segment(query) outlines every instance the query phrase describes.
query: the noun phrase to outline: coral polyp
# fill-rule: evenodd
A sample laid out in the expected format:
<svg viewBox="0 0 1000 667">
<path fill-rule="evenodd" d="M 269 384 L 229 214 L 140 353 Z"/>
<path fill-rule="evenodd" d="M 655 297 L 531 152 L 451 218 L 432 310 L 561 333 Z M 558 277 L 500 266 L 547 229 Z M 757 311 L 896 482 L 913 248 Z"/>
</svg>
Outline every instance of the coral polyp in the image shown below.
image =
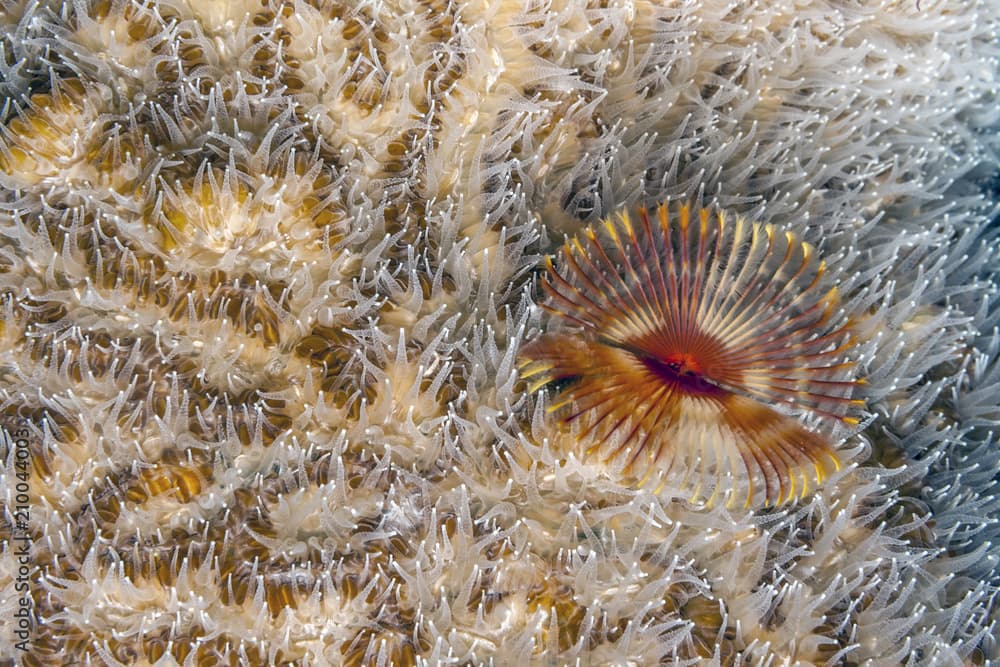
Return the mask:
<svg viewBox="0 0 1000 667">
<path fill-rule="evenodd" d="M 558 269 L 549 258 L 543 307 L 567 325 L 542 336 L 524 348 L 522 373 L 534 390 L 555 382 L 563 387 L 551 408 L 580 427 L 580 436 L 607 460 L 619 460 L 643 481 L 656 476 L 710 503 L 781 504 L 806 494 L 842 463 L 831 440 L 837 424 L 855 425 L 863 401 L 855 397 L 859 383 L 850 354 L 856 343 L 838 294 L 814 248 L 788 232 L 708 209 L 662 204 L 652 213 L 640 207 L 634 221 L 626 211 L 566 242 L 558 256 Z M 796 415 L 812 416 L 815 428 L 805 428 Z"/>
</svg>

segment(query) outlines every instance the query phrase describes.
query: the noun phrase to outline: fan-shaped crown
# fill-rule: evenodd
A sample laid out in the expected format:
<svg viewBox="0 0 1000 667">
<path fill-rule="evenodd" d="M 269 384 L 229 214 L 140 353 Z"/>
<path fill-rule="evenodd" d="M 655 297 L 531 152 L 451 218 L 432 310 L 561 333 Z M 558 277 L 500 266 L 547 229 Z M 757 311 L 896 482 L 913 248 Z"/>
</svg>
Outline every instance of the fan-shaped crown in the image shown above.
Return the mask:
<svg viewBox="0 0 1000 667">
<path fill-rule="evenodd" d="M 527 345 L 522 352 L 522 376 L 530 381 L 532 391 L 557 381 L 562 388 L 551 409 L 581 427 L 580 435 L 607 460 L 620 458 L 644 480 L 654 474 L 691 489 L 694 497 L 713 502 L 724 495 L 751 504 L 780 504 L 805 493 L 841 464 L 824 425 L 858 422 L 852 414 L 863 402 L 851 397 L 857 384 L 848 355 L 853 343 L 836 291 L 827 284 L 826 268 L 811 246 L 773 227 L 681 204 L 673 217 L 667 204 L 661 204 L 653 216 L 639 208 L 634 220 L 626 211 L 566 242 L 542 282 L 547 297 L 542 306 L 562 320 L 564 325 Z M 819 430 L 807 429 L 793 413 L 814 414 Z"/>
</svg>

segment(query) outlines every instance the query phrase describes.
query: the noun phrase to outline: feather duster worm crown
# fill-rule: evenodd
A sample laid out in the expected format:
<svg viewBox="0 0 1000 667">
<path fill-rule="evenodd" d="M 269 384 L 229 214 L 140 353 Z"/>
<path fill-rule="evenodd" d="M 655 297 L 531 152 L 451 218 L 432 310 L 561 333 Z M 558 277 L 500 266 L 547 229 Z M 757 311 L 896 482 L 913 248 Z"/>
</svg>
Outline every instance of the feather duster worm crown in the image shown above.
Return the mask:
<svg viewBox="0 0 1000 667">
<path fill-rule="evenodd" d="M 780 504 L 804 495 L 841 463 L 828 432 L 834 423 L 858 424 L 853 414 L 863 402 L 851 397 L 857 384 L 848 354 L 853 342 L 835 289 L 826 284 L 826 268 L 811 246 L 773 227 L 682 204 L 673 216 L 668 204 L 659 205 L 654 215 L 640 208 L 634 220 L 625 212 L 567 241 L 541 283 L 547 296 L 543 306 L 568 326 L 542 335 L 523 349 L 522 372 L 534 391 L 553 382 L 561 389 L 551 408 L 567 423 L 578 423 L 591 453 L 600 452 L 606 462 L 617 458 L 644 482 L 654 475 L 711 504 L 726 496 L 729 503 Z M 816 430 L 804 427 L 792 414 L 812 414 Z"/>
</svg>

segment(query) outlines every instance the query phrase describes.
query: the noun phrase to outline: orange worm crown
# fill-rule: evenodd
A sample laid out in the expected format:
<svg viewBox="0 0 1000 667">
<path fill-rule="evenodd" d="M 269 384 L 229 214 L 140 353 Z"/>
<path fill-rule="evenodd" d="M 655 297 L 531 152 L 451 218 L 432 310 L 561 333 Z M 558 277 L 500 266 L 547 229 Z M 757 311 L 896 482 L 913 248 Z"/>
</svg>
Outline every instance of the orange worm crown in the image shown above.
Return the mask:
<svg viewBox="0 0 1000 667">
<path fill-rule="evenodd" d="M 861 380 L 853 379 L 854 365 L 847 357 L 854 344 L 835 289 L 825 285 L 826 269 L 811 247 L 791 234 L 735 216 L 680 205 L 673 217 L 667 204 L 661 204 L 652 216 L 641 207 L 633 220 L 626 211 L 566 242 L 557 256 L 558 269 L 548 258 L 543 307 L 563 321 L 563 325 L 528 344 L 521 353 L 521 372 L 533 391 L 556 382 L 560 391 L 550 410 L 579 427 L 579 436 L 607 462 L 617 459 L 643 483 L 653 475 L 690 491 L 692 498 L 712 504 L 725 497 L 730 505 L 742 498 L 745 506 L 781 504 L 807 493 L 842 464 L 827 432 L 837 422 L 854 425 L 863 402 L 852 397 Z M 786 412 L 814 415 L 821 430 L 810 430 Z"/>
</svg>

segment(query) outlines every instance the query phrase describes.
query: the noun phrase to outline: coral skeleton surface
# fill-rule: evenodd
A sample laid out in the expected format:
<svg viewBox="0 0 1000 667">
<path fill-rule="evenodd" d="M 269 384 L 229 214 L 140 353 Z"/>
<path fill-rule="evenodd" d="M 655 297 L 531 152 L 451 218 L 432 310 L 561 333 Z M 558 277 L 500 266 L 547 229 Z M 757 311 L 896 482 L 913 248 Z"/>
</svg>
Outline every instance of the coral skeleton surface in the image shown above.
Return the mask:
<svg viewBox="0 0 1000 667">
<path fill-rule="evenodd" d="M 1000 2 L 996 0 L 773 1 L 105 0 L 11 0 L 0 7 L 0 665 L 1000 665 L 997 592 L 1000 585 L 1000 287 Z M 669 201 L 664 232 L 655 204 Z"/>
<path fill-rule="evenodd" d="M 522 377 L 532 382 L 531 390 L 553 382 L 568 384 L 550 410 L 568 406 L 563 421 L 584 421 L 581 438 L 594 440 L 591 450 L 610 450 L 606 458 L 621 457 L 644 478 L 673 473 L 711 503 L 725 496 L 729 504 L 782 503 L 806 493 L 841 465 L 830 439 L 767 406 L 791 406 L 834 421 L 859 424 L 848 412 L 864 402 L 850 396 L 860 381 L 850 379 L 851 362 L 844 359 L 853 342 L 835 289 L 823 284 L 826 268 L 811 246 L 773 228 L 682 204 L 673 214 L 665 203 L 652 211 L 623 212 L 564 244 L 558 259 L 565 268 L 557 272 L 548 259 L 549 274 L 543 279 L 547 310 L 574 326 L 575 331 L 546 334 L 523 349 Z"/>
</svg>

